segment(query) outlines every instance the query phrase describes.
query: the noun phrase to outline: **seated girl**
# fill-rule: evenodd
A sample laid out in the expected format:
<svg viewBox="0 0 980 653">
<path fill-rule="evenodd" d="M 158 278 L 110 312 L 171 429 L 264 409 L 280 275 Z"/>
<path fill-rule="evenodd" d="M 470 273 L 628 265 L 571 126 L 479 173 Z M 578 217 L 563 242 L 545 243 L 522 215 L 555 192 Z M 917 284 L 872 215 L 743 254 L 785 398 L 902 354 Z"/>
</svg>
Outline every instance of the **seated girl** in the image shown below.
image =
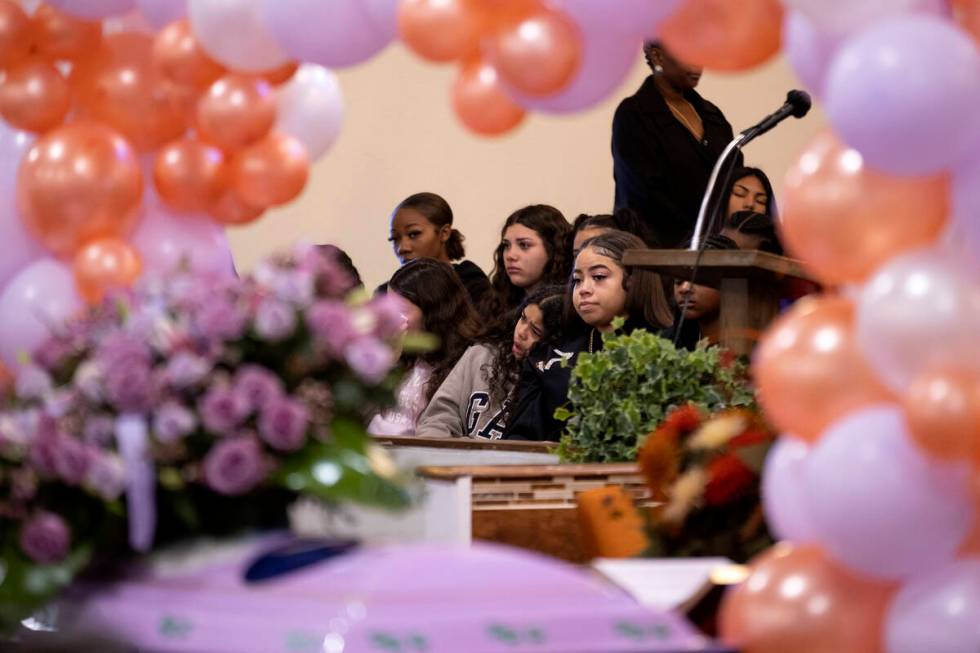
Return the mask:
<svg viewBox="0 0 980 653">
<path fill-rule="evenodd" d="M 463 244 L 464 237 L 459 230 L 453 228 L 453 213 L 449 204 L 438 194 L 424 192 L 411 195 L 397 205 L 391 217 L 389 238 L 396 256 L 402 264 L 421 258 L 430 258 L 447 263 L 463 259 L 465 252 Z M 477 305 L 490 288 L 490 283 L 485 273 L 475 264 L 467 260 L 453 263 L 452 267 L 463 283 L 473 304 Z"/>
<path fill-rule="evenodd" d="M 645 247 L 637 236 L 619 231 L 610 231 L 586 242 L 575 260 L 571 284 L 566 293 L 566 317 L 563 335 L 556 346 L 549 347 L 525 360 L 518 386 L 518 400 L 504 434 L 504 439 L 559 440 L 563 424 L 554 418 L 555 409 L 566 403 L 571 370 L 579 353 L 600 351 L 603 346 L 602 335 L 614 329 L 613 321 L 618 317 L 626 319 L 622 330 L 628 332 L 640 328 L 659 333 L 671 325 L 672 317 L 659 275 L 644 268 L 627 269 L 622 263 L 625 250 Z"/>
<path fill-rule="evenodd" d="M 765 215 L 775 220 L 778 215 L 772 185 L 768 177 L 761 169 L 752 167 L 741 167 L 734 172 L 728 191 L 728 206 L 725 215 L 729 216 L 740 211 L 751 211 Z"/>
<path fill-rule="evenodd" d="M 514 311 L 504 327 L 491 330 L 476 344 L 469 347 L 435 394 L 418 421 L 418 435 L 449 436 L 458 437 L 467 436 L 497 439 L 501 437 L 506 421 L 506 413 L 520 373 L 521 363 L 537 345 L 545 345 L 560 334 L 564 291 L 563 286 L 544 286 L 529 292 L 522 304 Z"/>
<path fill-rule="evenodd" d="M 397 294 L 405 303 L 405 328 L 409 331 L 424 331 L 437 337 L 440 345 L 436 350 L 420 355 L 403 354 L 402 363 L 406 369 L 406 376 L 397 393 L 398 403 L 396 407 L 385 411 L 373 419 L 368 428 L 369 433 L 380 435 L 406 435 L 415 433 L 418 418 L 437 389 L 448 375 L 478 332 L 478 323 L 465 288 L 449 264 L 429 258 L 423 258 L 408 262 L 394 274 L 388 286 L 388 291 Z"/>
<path fill-rule="evenodd" d="M 533 205 L 518 210 L 508 217 L 501 232 L 501 241 L 494 254 L 494 269 L 491 276 L 492 291 L 486 296 L 479 308 L 480 315 L 485 319 L 500 320 L 521 303 L 528 291 L 540 285 L 566 284 L 568 278 L 570 262 L 566 249 L 570 226 L 560 211 L 548 205 Z"/>
</svg>

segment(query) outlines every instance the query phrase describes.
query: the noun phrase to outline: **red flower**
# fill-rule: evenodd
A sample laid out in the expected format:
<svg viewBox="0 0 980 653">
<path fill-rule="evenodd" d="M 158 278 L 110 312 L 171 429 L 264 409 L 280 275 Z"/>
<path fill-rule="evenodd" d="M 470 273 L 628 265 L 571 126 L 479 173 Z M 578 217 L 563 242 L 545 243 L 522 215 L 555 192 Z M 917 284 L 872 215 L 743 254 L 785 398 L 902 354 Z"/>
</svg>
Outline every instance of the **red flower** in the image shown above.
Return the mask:
<svg viewBox="0 0 980 653">
<path fill-rule="evenodd" d="M 663 429 L 674 429 L 682 434 L 686 434 L 698 428 L 703 422 L 704 416 L 701 410 L 693 402 L 677 407 L 670 411 L 665 418 L 660 428 Z"/>
<path fill-rule="evenodd" d="M 737 500 L 746 494 L 756 483 L 756 476 L 735 454 L 726 454 L 711 461 L 707 468 L 709 480 L 705 489 L 704 498 L 705 504 L 711 506 L 722 505 Z"/>
</svg>

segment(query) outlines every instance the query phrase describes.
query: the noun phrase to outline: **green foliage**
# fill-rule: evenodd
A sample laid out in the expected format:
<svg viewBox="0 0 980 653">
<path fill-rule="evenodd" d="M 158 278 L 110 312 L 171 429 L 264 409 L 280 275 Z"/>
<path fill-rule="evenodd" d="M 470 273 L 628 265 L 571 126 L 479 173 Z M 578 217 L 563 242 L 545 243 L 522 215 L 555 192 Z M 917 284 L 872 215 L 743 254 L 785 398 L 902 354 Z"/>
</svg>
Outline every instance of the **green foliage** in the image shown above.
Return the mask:
<svg viewBox="0 0 980 653">
<path fill-rule="evenodd" d="M 604 349 L 598 352 L 580 354 L 572 374 L 568 395 L 569 405 L 556 411 L 555 418 L 567 421 L 559 452 L 563 460 L 570 462 L 618 462 L 635 460 L 640 440 L 659 424 L 670 409 L 691 401 L 709 412 L 733 406 L 753 406 L 754 398 L 746 377 L 745 366 L 738 362 L 723 364 L 723 349 L 699 345 L 694 352 L 676 348 L 670 341 L 639 328 L 628 335 L 603 335 Z"/>
</svg>

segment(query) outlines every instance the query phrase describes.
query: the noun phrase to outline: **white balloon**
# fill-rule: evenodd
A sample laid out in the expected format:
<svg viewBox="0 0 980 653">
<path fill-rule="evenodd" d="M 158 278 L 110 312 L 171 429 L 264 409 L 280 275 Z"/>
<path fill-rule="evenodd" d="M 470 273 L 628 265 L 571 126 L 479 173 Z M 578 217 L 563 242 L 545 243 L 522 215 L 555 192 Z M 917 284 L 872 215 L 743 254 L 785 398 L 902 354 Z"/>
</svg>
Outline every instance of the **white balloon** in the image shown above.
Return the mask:
<svg viewBox="0 0 980 653">
<path fill-rule="evenodd" d="M 61 327 L 84 306 L 77 292 L 72 271 L 64 264 L 52 258 L 41 258 L 28 266 L 12 279 L 0 295 L 0 358 L 11 368 L 19 367 L 19 357 L 30 354 L 50 336 L 53 330 Z"/>
<path fill-rule="evenodd" d="M 234 70 L 245 72 L 259 72 L 271 70 L 287 63 L 290 59 L 263 22 L 261 10 L 262 0 L 188 0 L 188 13 L 194 33 L 204 50 L 216 60 Z"/>
<path fill-rule="evenodd" d="M 289 81 L 278 90 L 278 110 L 277 129 L 296 138 L 304 144 L 311 160 L 316 160 L 329 150 L 339 136 L 344 110 L 343 96 L 337 77 L 324 67 L 313 64 L 303 64 Z"/>
<path fill-rule="evenodd" d="M 938 366 L 967 366 L 980 371 L 980 286 L 971 276 L 968 265 L 949 251 L 920 250 L 897 257 L 884 265 L 863 287 L 857 304 L 856 335 L 866 359 L 877 375 L 888 387 L 900 393 L 907 389 L 917 375 Z"/>
<path fill-rule="evenodd" d="M 783 0 L 784 6 L 797 10 L 811 20 L 813 25 L 829 33 L 840 34 L 850 33 L 866 27 L 880 19 L 897 14 L 911 12 L 942 13 L 946 10 L 941 0 Z"/>
</svg>

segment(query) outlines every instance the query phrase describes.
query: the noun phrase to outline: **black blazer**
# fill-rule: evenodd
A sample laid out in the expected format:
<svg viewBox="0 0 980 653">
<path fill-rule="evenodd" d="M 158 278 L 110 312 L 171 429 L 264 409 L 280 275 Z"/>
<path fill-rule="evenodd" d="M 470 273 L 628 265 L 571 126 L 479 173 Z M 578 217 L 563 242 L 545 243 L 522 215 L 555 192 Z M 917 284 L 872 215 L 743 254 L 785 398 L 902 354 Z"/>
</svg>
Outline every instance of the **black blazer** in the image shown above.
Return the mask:
<svg viewBox="0 0 980 653">
<path fill-rule="evenodd" d="M 674 116 L 650 75 L 634 95 L 623 100 L 617 108 L 612 126 L 612 150 L 614 169 L 616 209 L 627 207 L 637 211 L 658 236 L 660 246 L 669 248 L 684 247 L 693 230 L 704 192 L 714 164 L 734 135 L 731 126 L 717 107 L 692 90 L 684 94 L 701 118 L 704 126 L 704 138 L 700 141 Z"/>
</svg>

